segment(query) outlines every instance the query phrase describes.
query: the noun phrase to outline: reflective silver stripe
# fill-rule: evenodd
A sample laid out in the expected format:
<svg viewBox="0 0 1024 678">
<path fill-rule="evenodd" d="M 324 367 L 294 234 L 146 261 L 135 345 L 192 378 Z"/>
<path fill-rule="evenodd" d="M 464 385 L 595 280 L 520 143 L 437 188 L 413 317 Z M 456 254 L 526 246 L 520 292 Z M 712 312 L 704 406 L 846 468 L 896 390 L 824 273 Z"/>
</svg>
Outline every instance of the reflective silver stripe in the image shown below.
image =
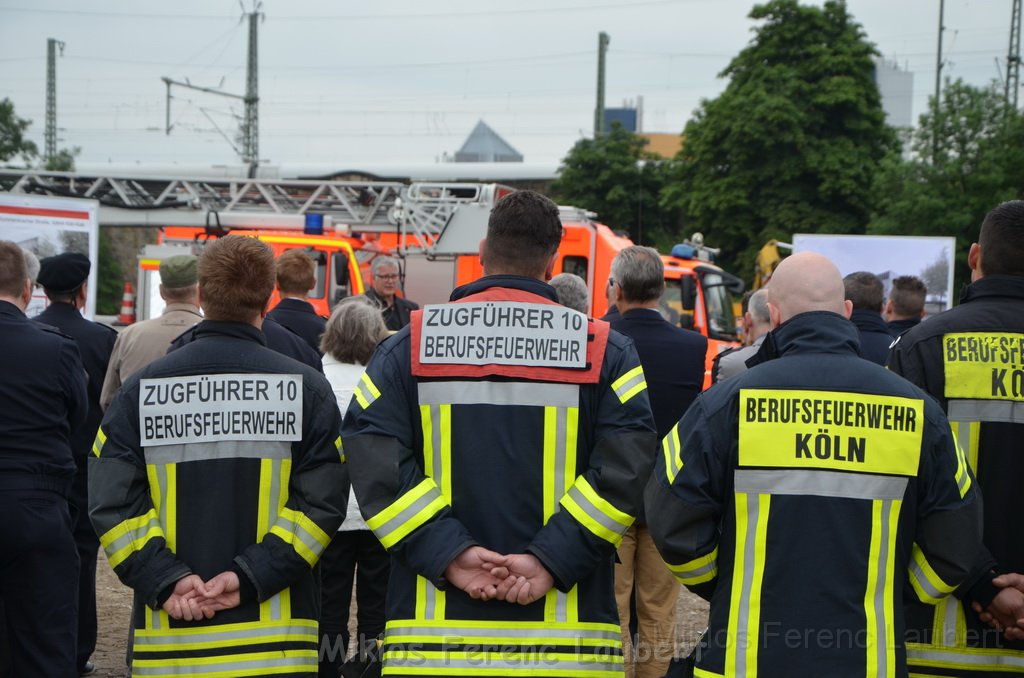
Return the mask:
<svg viewBox="0 0 1024 678">
<path fill-rule="evenodd" d="M 947 650 L 937 649 L 917 649 L 908 644 L 907 653 L 908 661 L 933 662 L 946 662 L 976 666 L 980 669 L 996 670 L 996 667 L 1008 667 L 1024 669 L 1024 654 L 1018 651 L 993 649 L 988 651 L 976 650 L 969 652 L 960 652 L 954 649 Z"/>
<path fill-rule="evenodd" d="M 144 456 L 148 464 L 166 464 L 237 458 L 268 459 L 291 459 L 291 443 L 286 441 L 224 441 L 222 442 L 206 442 L 144 447 Z"/>
<path fill-rule="evenodd" d="M 943 617 L 943 628 L 942 637 L 940 641 L 943 646 L 956 646 L 957 625 L 960 608 L 960 603 L 954 596 L 947 596 L 941 602 Z"/>
<path fill-rule="evenodd" d="M 238 675 L 234 672 L 245 670 L 287 668 L 309 668 L 315 671 L 317 664 L 317 654 L 315 650 L 309 650 L 310 656 L 289 656 L 274 658 L 247 659 L 230 655 L 222 655 L 224 661 L 190 665 L 183 663 L 188 660 L 179 659 L 167 660 L 143 660 L 135 657 L 132 667 L 132 676 L 156 676 L 200 674 L 205 675 L 216 672 L 228 672 L 224 675 Z M 152 666 L 146 665 L 147 661 L 160 661 L 161 665 Z M 164 661 L 174 662 L 171 664 L 163 664 Z"/>
<path fill-rule="evenodd" d="M 959 399 L 948 400 L 948 420 L 953 421 L 986 422 L 1024 423 L 1024 401 Z"/>
<path fill-rule="evenodd" d="M 663 444 L 667 453 L 667 469 L 669 477 L 675 479 L 681 469 L 679 453 L 679 445 L 676 444 L 678 433 L 678 425 L 670 430 L 663 440 Z"/>
<path fill-rule="evenodd" d="M 278 527 L 293 535 L 313 553 L 318 557 L 321 555 L 325 547 L 303 526 L 297 521 L 293 521 L 281 516 L 275 522 L 274 527 Z"/>
<path fill-rule="evenodd" d="M 672 568 L 673 574 L 678 578 L 689 580 L 693 580 L 705 575 L 717 569 L 717 559 L 689 571 L 677 568 Z"/>
<path fill-rule="evenodd" d="M 618 662 L 606 657 L 604 661 L 594 661 L 584 662 L 557 658 L 553 652 L 546 652 L 505 658 L 499 657 L 488 658 L 480 652 L 473 652 L 471 657 L 465 659 L 424 657 L 422 652 L 412 651 L 409 656 L 399 657 L 393 652 L 384 651 L 383 660 L 383 674 L 388 675 L 390 671 L 397 669 L 418 668 L 417 675 L 423 675 L 422 671 L 430 671 L 446 669 L 473 669 L 490 671 L 501 670 L 503 676 L 536 676 L 539 668 L 543 670 L 543 675 L 574 677 L 596 671 L 615 672 L 622 676 L 623 663 L 620 657 Z M 441 671 L 438 675 L 447 675 Z"/>
<path fill-rule="evenodd" d="M 751 643 L 758 643 L 758 637 L 749 638 L 747 632 L 749 626 L 750 608 L 750 600 L 753 588 L 753 580 L 755 572 L 757 527 L 759 513 L 759 497 L 755 494 L 747 494 L 745 498 L 747 505 L 747 528 L 744 537 L 744 553 L 743 574 L 737 616 L 737 627 L 741 636 L 735 640 L 736 661 L 735 659 L 736 676 L 747 676 L 746 653 L 747 646 Z M 744 492 L 737 487 L 735 492 Z M 746 642 L 740 642 L 740 638 L 744 638 Z"/>
<path fill-rule="evenodd" d="M 876 568 L 875 587 L 873 594 L 874 601 L 875 623 L 874 635 L 877 667 L 877 676 L 884 677 L 895 674 L 895 667 L 888 667 L 888 651 L 887 632 L 890 622 L 885 616 L 886 588 L 887 580 L 886 575 L 891 545 L 890 524 L 890 515 L 894 509 L 894 501 L 885 499 L 881 504 L 881 518 L 880 525 L 873 526 L 880 531 L 879 540 L 880 545 L 878 561 L 873 564 Z"/>
<path fill-rule="evenodd" d="M 909 569 L 910 573 L 918 584 L 924 591 L 928 595 L 934 599 L 941 599 L 948 595 L 947 593 L 939 590 L 932 584 L 921 567 L 920 564 L 912 560 L 909 565 Z"/>
<path fill-rule="evenodd" d="M 167 468 L 163 465 L 155 465 L 155 472 L 159 494 L 161 498 L 158 514 L 162 526 L 167 526 L 167 507 L 168 503 L 166 494 L 168 489 Z M 162 629 L 163 626 L 161 614 L 162 608 L 152 610 L 149 616 L 150 624 L 149 628 L 156 629 Z"/>
<path fill-rule="evenodd" d="M 565 406 L 555 408 L 554 486 L 555 494 L 554 513 L 557 514 L 562 509 L 557 499 L 565 493 L 567 486 L 565 469 L 567 454 L 566 446 L 567 430 L 567 410 Z M 554 588 L 554 621 L 563 623 L 568 621 L 568 594 Z M 578 385 L 550 385 L 554 386 L 569 386 L 572 392 L 572 402 L 569 406 L 574 407 L 578 406 Z"/>
<path fill-rule="evenodd" d="M 789 495 L 807 495 L 870 500 L 894 500 L 904 498 L 908 478 L 859 473 L 848 473 L 819 470 L 742 470 L 735 471 L 735 491 L 739 493 Z"/>
<path fill-rule="evenodd" d="M 472 405 L 481 404 L 493 405 L 575 407 L 579 405 L 579 384 L 554 384 L 531 382 L 450 381 L 441 382 L 423 382 L 418 385 L 418 398 L 420 404 L 468 404 Z"/>
<path fill-rule="evenodd" d="M 316 643 L 317 637 L 315 627 L 289 624 L 277 625 L 269 625 L 243 629 L 219 630 L 214 627 L 207 632 L 182 634 L 181 633 L 153 635 L 137 632 L 133 643 L 138 647 L 149 650 L 159 650 L 159 645 L 176 644 L 219 643 L 231 640 L 251 639 L 273 635 L 306 636 L 305 640 Z"/>
<path fill-rule="evenodd" d="M 142 540 L 151 529 L 156 528 L 160 528 L 162 533 L 162 526 L 158 515 L 155 512 L 150 519 L 136 528 L 126 532 L 110 543 L 104 546 L 104 551 L 109 555 L 115 554 L 123 548 L 133 542 Z"/>
<path fill-rule="evenodd" d="M 624 383 L 621 384 L 613 390 L 620 400 L 633 388 L 639 384 L 645 382 L 645 376 L 642 371 Z"/>
<path fill-rule="evenodd" d="M 435 611 L 437 592 L 433 584 L 428 580 L 424 579 L 424 618 L 430 620 L 435 619 Z"/>
<path fill-rule="evenodd" d="M 432 471 L 431 476 L 438 488 L 442 487 L 444 479 L 444 468 L 442 451 L 443 447 L 442 422 L 440 406 L 435 404 L 429 407 L 431 423 L 431 443 Z"/>
<path fill-rule="evenodd" d="M 388 625 L 388 636 L 415 636 L 419 638 L 437 638 L 428 642 L 456 644 L 465 637 L 480 638 L 520 638 L 526 642 L 536 639 L 564 638 L 568 640 L 587 639 L 616 641 L 621 639 L 621 632 L 613 630 L 582 629 L 574 627 L 564 628 L 553 626 L 534 628 L 482 628 L 451 626 L 437 627 L 416 625 L 404 626 L 392 623 Z"/>
<path fill-rule="evenodd" d="M 576 504 L 593 520 L 609 531 L 622 536 L 629 529 L 630 525 L 623 525 L 612 519 L 604 513 L 587 498 L 583 494 L 574 484 L 568 491 L 566 495 L 569 498 Z"/>
<path fill-rule="evenodd" d="M 267 523 L 268 529 L 274 525 L 276 520 L 280 499 L 281 485 L 280 481 L 281 469 L 281 464 L 280 460 L 276 460 L 271 464 L 270 475 L 271 473 Z M 270 620 L 278 621 L 282 619 L 282 608 L 281 599 L 282 593 L 280 592 L 268 599 Z"/>
<path fill-rule="evenodd" d="M 440 491 L 436 486 L 432 486 L 427 489 L 423 495 L 416 500 L 409 506 L 387 521 L 372 531 L 382 543 L 391 533 L 399 529 L 410 520 L 414 518 L 433 501 L 442 498 Z"/>
</svg>

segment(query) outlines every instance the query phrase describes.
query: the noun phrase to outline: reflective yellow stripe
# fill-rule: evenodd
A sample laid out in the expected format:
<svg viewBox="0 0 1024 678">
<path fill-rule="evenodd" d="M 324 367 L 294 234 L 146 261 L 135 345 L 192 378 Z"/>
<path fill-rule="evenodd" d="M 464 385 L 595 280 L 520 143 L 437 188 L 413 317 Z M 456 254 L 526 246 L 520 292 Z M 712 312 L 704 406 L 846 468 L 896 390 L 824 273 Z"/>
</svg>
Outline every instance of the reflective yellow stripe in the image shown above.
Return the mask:
<svg viewBox="0 0 1024 678">
<path fill-rule="evenodd" d="M 739 675 L 756 678 L 757 672 L 757 653 L 760 631 L 759 619 L 761 590 L 764 570 L 767 528 L 771 496 L 767 494 L 750 494 L 735 492 L 736 525 L 734 569 L 731 589 L 725 658 L 725 674 L 731 676 Z"/>
<path fill-rule="evenodd" d="M 281 642 L 301 642 L 318 643 L 317 627 L 306 620 L 290 620 L 282 623 L 247 622 L 210 627 L 184 628 L 167 629 L 159 631 L 145 630 L 136 630 L 134 638 L 134 650 L 139 653 L 152 652 L 174 652 L 211 649 Z"/>
<path fill-rule="evenodd" d="M 739 401 L 739 465 L 755 467 L 821 469 L 837 471 L 906 476 L 917 476 L 924 425 L 924 402 L 920 399 L 828 391 L 741 389 Z"/>
<path fill-rule="evenodd" d="M 142 659 L 135 656 L 132 663 L 132 675 L 141 677 L 150 676 L 187 676 L 191 678 L 228 678 L 292 673 L 306 675 L 310 669 L 316 670 L 318 655 L 316 648 L 303 650 L 286 650 L 230 654 L 208 657 L 177 658 L 172 660 L 164 659 Z"/>
<path fill-rule="evenodd" d="M 872 531 L 869 545 L 867 581 L 864 598 L 864 605 L 866 625 L 866 677 L 871 678 L 886 678 L 896 675 L 897 670 L 895 654 L 894 617 L 895 556 L 898 521 L 902 500 L 872 500 Z"/>
<path fill-rule="evenodd" d="M 667 563 L 668 567 L 679 581 L 686 585 L 700 584 L 711 580 L 717 577 L 718 571 L 717 564 L 718 548 L 716 545 L 712 552 L 694 559 L 688 562 L 678 565 Z"/>
<path fill-rule="evenodd" d="M 722 674 L 715 673 L 710 671 L 698 668 L 694 668 L 694 678 L 724 678 L 726 677 Z"/>
<path fill-rule="evenodd" d="M 262 542 L 270 527 L 276 513 L 276 499 L 273 495 L 273 481 L 275 476 L 274 459 L 260 459 L 260 467 L 256 537 L 257 543 Z M 260 620 L 264 622 L 272 620 L 270 599 L 260 602 Z"/>
<path fill-rule="evenodd" d="M 683 467 L 681 443 L 679 433 L 678 422 L 664 438 L 662 443 L 666 476 L 669 486 L 673 483 Z"/>
<path fill-rule="evenodd" d="M 109 530 L 100 537 L 100 543 L 103 547 L 112 568 L 116 567 L 131 555 L 142 550 L 151 539 L 164 537 L 164 532 L 159 522 L 159 518 L 155 509 L 151 509 L 144 514 L 125 520 Z"/>
<path fill-rule="evenodd" d="M 98 459 L 101 455 L 101 451 L 107 439 L 107 437 L 102 428 L 98 428 L 96 436 L 92 448 L 93 453 Z"/>
<path fill-rule="evenodd" d="M 176 464 L 167 464 L 165 467 L 167 480 L 166 484 L 165 501 L 165 518 L 163 521 L 166 543 L 168 547 L 172 552 L 176 552 Z"/>
<path fill-rule="evenodd" d="M 611 387 L 623 405 L 638 393 L 646 389 L 647 385 L 644 376 L 642 366 L 637 366 L 627 372 L 612 383 Z"/>
<path fill-rule="evenodd" d="M 344 451 L 342 439 L 339 435 L 335 441 L 335 446 L 337 451 L 338 451 L 341 463 L 346 463 L 346 457 Z"/>
<path fill-rule="evenodd" d="M 960 492 L 961 499 L 965 496 L 971 485 L 971 478 L 968 469 L 967 453 L 972 456 L 971 468 L 974 468 L 977 460 L 977 443 L 981 425 L 977 422 L 950 421 L 951 434 L 953 438 L 957 456 L 957 469 L 955 475 L 955 481 Z"/>
<path fill-rule="evenodd" d="M 357 401 L 364 410 L 368 407 L 382 395 L 379 390 L 369 377 L 368 373 L 364 372 L 359 383 L 354 391 L 354 395 Z"/>
<path fill-rule="evenodd" d="M 635 518 L 619 510 L 597 494 L 584 476 L 580 476 L 569 490 L 562 498 L 560 503 L 575 519 L 596 536 L 610 542 L 616 547 L 620 545 L 625 532 L 633 522 Z"/>
<path fill-rule="evenodd" d="M 910 565 L 910 581 L 915 592 L 922 601 L 933 605 L 938 603 L 956 588 L 942 580 L 929 563 L 926 556 L 916 542 L 912 548 L 912 557 Z"/>
<path fill-rule="evenodd" d="M 312 566 L 316 563 L 323 551 L 330 542 L 330 537 L 307 516 L 303 513 L 286 507 L 282 507 L 275 523 L 269 531 L 293 547 L 298 554 Z"/>
<path fill-rule="evenodd" d="M 751 589 L 749 595 L 749 610 L 747 626 L 746 663 L 747 670 L 745 675 L 751 678 L 757 678 L 757 653 L 760 642 L 760 629 L 761 594 L 763 582 L 764 568 L 766 561 L 766 537 L 771 495 L 763 494 L 757 496 L 758 508 L 755 522 L 754 547 L 754 568 Z"/>
<path fill-rule="evenodd" d="M 906 644 L 908 664 L 913 667 L 928 667 L 944 669 L 953 669 L 969 673 L 996 672 L 1016 675 L 1024 672 L 1024 652 L 1005 648 L 988 648 L 942 647 L 909 642 Z"/>
<path fill-rule="evenodd" d="M 437 486 L 432 479 L 426 478 L 379 513 L 367 520 L 367 525 L 387 549 L 393 546 L 414 530 L 424 524 L 447 505 Z"/>
</svg>

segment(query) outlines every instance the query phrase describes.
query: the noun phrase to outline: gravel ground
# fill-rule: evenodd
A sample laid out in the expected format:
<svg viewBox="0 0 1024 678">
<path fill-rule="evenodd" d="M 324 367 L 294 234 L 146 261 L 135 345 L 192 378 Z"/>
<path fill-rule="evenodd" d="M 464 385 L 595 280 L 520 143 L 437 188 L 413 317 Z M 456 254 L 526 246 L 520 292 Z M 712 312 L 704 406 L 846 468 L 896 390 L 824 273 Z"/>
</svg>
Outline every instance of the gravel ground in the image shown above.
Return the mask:
<svg viewBox="0 0 1024 678">
<path fill-rule="evenodd" d="M 107 563 L 101 550 L 97 567 L 98 645 L 92 659 L 97 668 L 95 678 L 124 678 L 127 674 L 125 662 L 128 626 L 131 610 L 132 598 L 130 590 L 121 584 Z M 707 625 L 708 603 L 683 589 L 678 600 L 677 655 L 682 656 L 688 653 L 695 644 L 699 634 Z"/>
</svg>

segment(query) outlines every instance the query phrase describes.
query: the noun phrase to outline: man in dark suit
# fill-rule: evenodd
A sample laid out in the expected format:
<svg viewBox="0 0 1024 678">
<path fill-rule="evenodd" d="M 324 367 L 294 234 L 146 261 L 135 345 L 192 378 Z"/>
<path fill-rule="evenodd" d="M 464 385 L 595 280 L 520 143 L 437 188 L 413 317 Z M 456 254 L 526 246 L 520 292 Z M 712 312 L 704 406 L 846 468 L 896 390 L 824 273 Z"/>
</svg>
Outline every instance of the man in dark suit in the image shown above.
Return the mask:
<svg viewBox="0 0 1024 678">
<path fill-rule="evenodd" d="M 281 298 L 278 303 L 266 316 L 298 335 L 320 355 L 319 342 L 325 327 L 325 319 L 316 313 L 315 309 L 308 299 L 309 292 L 316 284 L 316 265 L 312 258 L 300 249 L 292 249 L 281 254 L 276 263 L 276 282 Z"/>
<path fill-rule="evenodd" d="M 885 365 L 893 339 L 882 315 L 884 296 L 884 285 L 877 275 L 864 271 L 848 274 L 844 278 L 845 298 L 852 302 L 853 311 L 850 320 L 857 328 L 860 340 L 860 353 L 863 358 L 880 365 Z"/>
<path fill-rule="evenodd" d="M 35 320 L 40 323 L 57 328 L 76 342 L 87 376 L 88 414 L 84 425 L 71 430 L 71 448 L 77 467 L 69 498 L 74 520 L 73 531 L 80 562 L 78 594 L 79 600 L 77 666 L 80 675 L 88 675 L 95 670 L 89 659 L 95 649 L 97 634 L 96 591 L 96 570 L 99 541 L 87 517 L 87 460 L 103 415 L 100 405 L 100 396 L 111 353 L 117 336 L 116 330 L 88 320 L 81 315 L 88 296 L 88 278 L 91 266 L 89 259 L 84 254 L 68 252 L 41 260 L 37 282 L 44 288 L 50 304 Z"/>
<path fill-rule="evenodd" d="M 612 297 L 621 317 L 611 321 L 612 328 L 632 338 L 635 344 L 648 386 L 648 392 L 659 440 L 668 435 L 679 435 L 672 428 L 699 393 L 703 383 L 707 339 L 699 333 L 673 326 L 657 311 L 659 299 L 664 290 L 664 268 L 660 256 L 652 248 L 632 246 L 620 251 L 612 263 Z M 660 557 L 642 516 L 625 535 L 619 550 L 620 563 L 616 563 L 616 597 L 622 626 L 628 676 L 634 675 L 630 662 L 635 658 L 635 677 L 644 678 L 664 675 L 674 650 L 674 628 L 679 585 Z M 629 600 L 635 586 L 639 647 L 630 653 L 632 642 L 628 631 L 630 614 Z"/>
<path fill-rule="evenodd" d="M 365 292 L 365 296 L 371 303 L 380 308 L 387 329 L 394 331 L 400 330 L 409 323 L 411 311 L 418 309 L 419 305 L 395 293 L 401 288 L 400 281 L 399 264 L 394 258 L 386 256 L 379 256 L 371 263 L 371 272 L 374 286 Z"/>
</svg>

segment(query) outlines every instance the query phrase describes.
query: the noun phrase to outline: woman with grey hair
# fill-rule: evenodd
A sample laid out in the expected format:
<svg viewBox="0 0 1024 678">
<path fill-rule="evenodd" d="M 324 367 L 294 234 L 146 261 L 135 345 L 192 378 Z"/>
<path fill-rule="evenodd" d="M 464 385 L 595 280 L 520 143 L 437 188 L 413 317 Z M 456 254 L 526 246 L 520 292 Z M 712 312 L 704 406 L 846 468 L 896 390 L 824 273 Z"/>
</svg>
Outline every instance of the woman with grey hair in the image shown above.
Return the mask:
<svg viewBox="0 0 1024 678">
<path fill-rule="evenodd" d="M 555 288 L 558 297 L 559 303 L 567 307 L 581 312 L 590 315 L 589 291 L 583 279 L 574 274 L 563 272 L 553 277 L 548 283 Z"/>
<path fill-rule="evenodd" d="M 375 645 L 374 638 L 383 633 L 386 620 L 384 606 L 389 570 L 389 556 L 362 519 L 354 493 L 350 490 L 346 519 L 321 558 L 322 606 L 320 623 L 321 643 L 320 676 L 338 676 L 347 653 L 349 642 L 349 613 L 354 579 L 356 579 L 357 617 L 357 655 L 353 661 L 368 662 L 364 649 Z M 327 322 L 320 343 L 320 349 L 323 353 L 323 371 L 333 389 L 343 415 L 369 361 L 378 343 L 389 335 L 379 309 L 360 296 L 344 300 L 336 306 Z"/>
</svg>

